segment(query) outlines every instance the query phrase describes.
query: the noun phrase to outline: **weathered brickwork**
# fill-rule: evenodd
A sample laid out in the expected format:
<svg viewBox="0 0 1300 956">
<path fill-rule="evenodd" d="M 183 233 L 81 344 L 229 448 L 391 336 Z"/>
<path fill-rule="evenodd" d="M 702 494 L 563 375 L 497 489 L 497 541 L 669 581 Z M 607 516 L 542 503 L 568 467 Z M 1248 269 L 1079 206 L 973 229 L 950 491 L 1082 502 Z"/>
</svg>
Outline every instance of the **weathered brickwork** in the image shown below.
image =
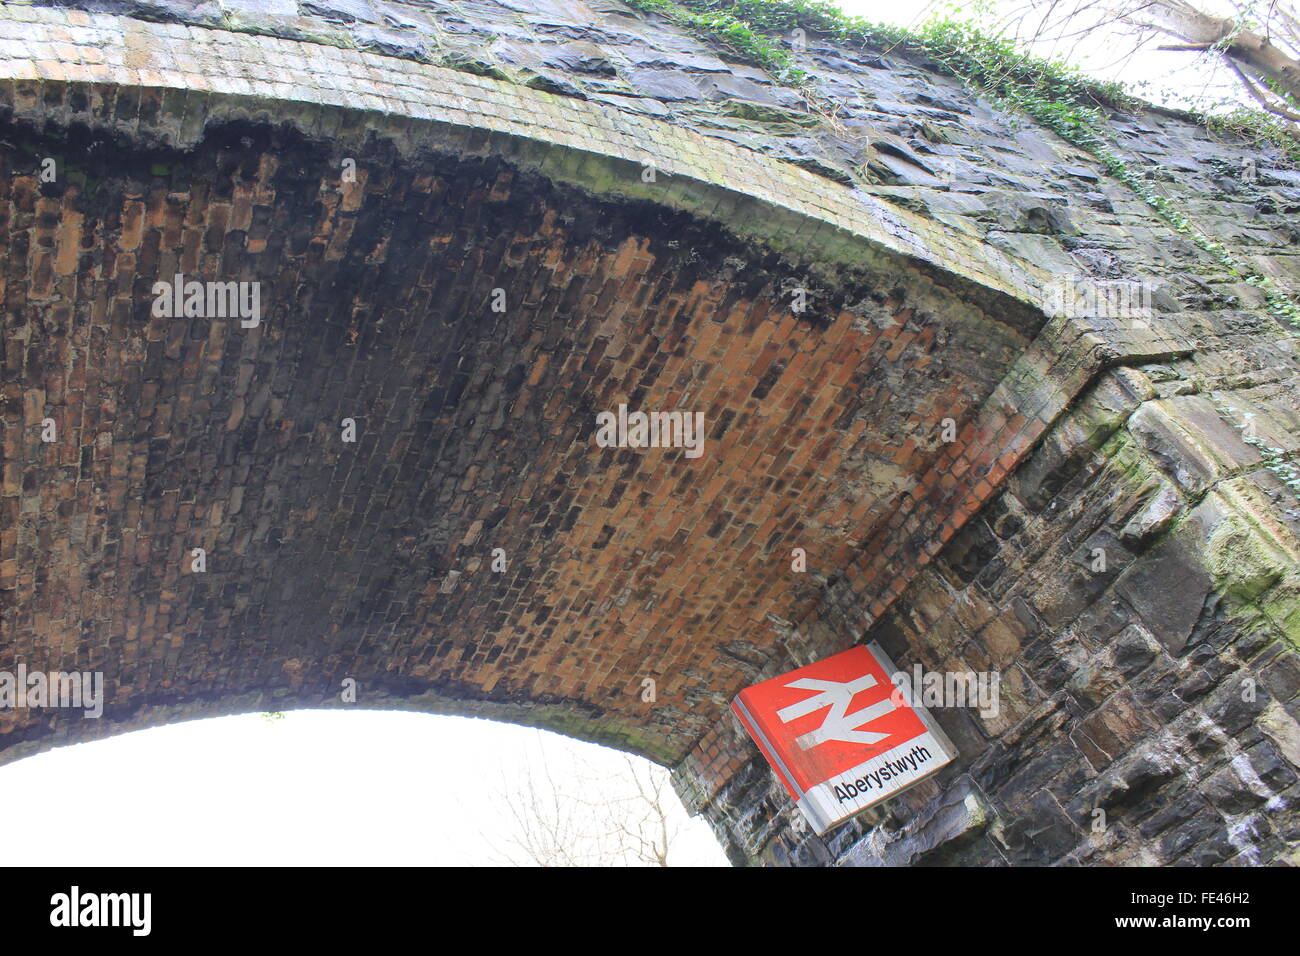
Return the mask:
<svg viewBox="0 0 1300 956">
<path fill-rule="evenodd" d="M 4 169 L 0 197 L 7 205 L 5 497 L 12 518 L 4 541 L 9 661 L 52 656 L 50 666 L 102 668 L 124 712 L 161 682 L 174 697 L 213 699 L 255 685 L 313 703 L 333 697 L 345 676 L 392 696 L 554 702 L 573 729 L 675 760 L 725 698 L 735 655 L 761 655 L 773 615 L 816 600 L 789 572 L 791 548 L 805 547 L 817 569 L 943 453 L 938 422 L 971 419 L 1034 332 L 927 289 L 918 308 L 900 272 L 819 293 L 806 316 L 793 312 L 784 289 L 801 281 L 796 268 L 680 214 L 641 204 L 603 205 L 494 160 L 408 162 L 390 148 L 357 152 L 358 182 L 343 183 L 325 147 L 251 125 L 213 127 L 195 150 L 126 153 L 94 138 L 43 138 L 21 124 L 9 130 L 34 155 L 63 161 L 67 186 L 45 187 L 21 153 Z M 619 406 L 700 409 L 708 426 L 704 456 L 596 447 L 595 413 Z M 153 282 L 175 276 L 261 282 L 265 323 L 151 316 Z M 9 721 L 14 742 L 48 730 L 35 711 Z M 665 703 L 649 708 L 638 697 L 643 677 L 658 680 Z M 209 554 L 203 575 L 186 574 L 192 547 Z M 54 115 L 66 104 L 48 84 L 39 98 Z M 355 448 L 340 442 L 344 418 L 358 422 Z M 63 428 L 58 443 L 41 442 L 45 418 Z M 1000 357 L 977 365 L 958 361 L 979 348 Z M 493 547 L 508 555 L 504 574 L 488 569 Z M 894 415 L 901 424 L 884 432 L 870 424 Z"/>
<path fill-rule="evenodd" d="M 337 703 L 343 678 L 359 681 L 359 704 L 472 714 L 537 724 L 637 751 L 676 767 L 679 790 L 710 819 L 737 863 L 1295 863 L 1300 742 L 1300 503 L 1259 449 L 1293 460 L 1300 445 L 1296 338 L 1241 284 L 1076 151 L 913 63 L 812 41 L 805 60 L 845 115 L 829 124 L 769 77 L 616 2 L 285 3 L 254 13 L 244 4 L 152 3 L 150 21 L 116 15 L 122 4 L 0 5 L 0 234 L 4 312 L 0 352 L 0 668 L 102 669 L 110 699 L 100 722 L 33 708 L 0 713 L 0 763 L 60 743 L 190 716 Z M 790 802 L 724 709 L 741 687 L 863 640 L 880 640 L 901 667 L 1001 672 L 1001 713 L 935 712 L 962 754 L 944 773 L 819 840 L 792 828 Z M 1247 152 L 1172 114 L 1112 118 L 1120 149 L 1257 269 L 1295 288 L 1300 177 L 1260 155 L 1258 181 L 1233 177 Z M 705 453 L 598 448 L 595 415 L 620 406 L 705 413 Z M 1152 312 L 1139 319 L 1051 317 L 1044 302 L 1058 274 L 1161 280 Z M 151 315 L 153 283 L 174 276 L 261 283 L 263 321 Z M 190 573 L 193 547 L 206 549 L 207 570 Z M 807 573 L 791 571 L 793 548 L 807 551 Z"/>
</svg>

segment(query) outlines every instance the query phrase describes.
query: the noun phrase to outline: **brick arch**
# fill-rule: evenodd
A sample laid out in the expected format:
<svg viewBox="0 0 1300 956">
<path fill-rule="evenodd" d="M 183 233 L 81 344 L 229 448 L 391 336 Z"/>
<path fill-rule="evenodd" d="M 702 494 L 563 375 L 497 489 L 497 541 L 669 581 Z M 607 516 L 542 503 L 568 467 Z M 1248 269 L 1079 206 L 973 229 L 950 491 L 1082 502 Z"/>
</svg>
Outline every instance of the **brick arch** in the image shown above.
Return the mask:
<svg viewBox="0 0 1300 956">
<path fill-rule="evenodd" d="M 824 602 L 872 528 L 901 509 L 955 492 L 922 483 L 946 450 L 936 439 L 936 422 L 951 416 L 969 431 L 1044 319 L 1003 291 L 945 271 L 885 242 L 880 225 L 856 212 L 858 253 L 846 254 L 842 236 L 815 263 L 793 242 L 756 235 L 738 201 L 766 211 L 763 222 L 790 223 L 796 193 L 734 197 L 723 220 L 700 213 L 720 186 L 681 172 L 671 190 L 642 176 L 645 164 L 552 140 L 539 161 L 534 143 L 466 121 L 455 128 L 329 108 L 308 123 L 298 102 L 267 103 L 191 92 L 182 108 L 169 89 L 15 82 L 6 137 L 7 251 L 29 280 L 8 285 L 6 315 L 6 663 L 40 661 L 49 669 L 103 669 L 111 698 L 104 720 L 71 723 L 55 711 L 7 714 L 4 752 L 9 758 L 69 740 L 199 714 L 337 704 L 341 680 L 355 678 L 368 705 L 500 716 L 624 747 L 676 764 L 763 663 L 786 625 Z M 706 414 L 707 452 L 602 450 L 594 442 L 595 414 L 621 405 Z M 175 275 L 260 282 L 263 324 L 151 316 L 152 283 Z M 65 176 L 42 184 L 30 157 L 55 155 Z M 39 421 L 53 418 L 64 437 L 52 446 L 39 441 Z M 810 576 L 790 573 L 790 549 L 809 553 Z M 878 551 L 897 573 L 922 555 Z M 697 161 L 693 154 L 665 155 L 658 174 Z M 188 574 L 188 550 L 201 546 L 207 571 Z M 489 570 L 492 547 L 504 547 L 508 570 Z M 340 441 L 344 418 L 359 426 L 355 446 Z M 790 309 L 795 289 L 808 289 L 806 312 Z M 640 699 L 643 679 L 657 681 L 657 701 Z M 493 290 L 503 289 L 506 311 L 491 310 Z M 356 162 L 355 182 L 342 177 L 343 159 Z"/>
<path fill-rule="evenodd" d="M 1024 343 L 1024 331 L 982 316 L 965 331 L 909 307 L 903 287 L 820 288 L 805 316 L 782 305 L 786 287 L 804 281 L 801 268 L 683 213 L 642 202 L 604 203 L 497 159 L 444 157 L 410 163 L 383 142 L 358 153 L 359 182 L 343 183 L 325 144 L 256 123 L 212 124 L 192 149 L 107 150 L 101 137 L 28 135 L 38 155 L 79 147 L 88 156 L 64 185 L 47 188 L 13 168 L 11 251 L 31 228 L 30 284 L 12 299 L 7 325 L 17 410 L 61 423 L 70 444 L 44 447 L 25 416 L 6 455 L 38 510 L 18 515 L 19 554 L 49 563 L 49 574 L 20 574 L 10 610 L 13 658 L 49 656 L 52 669 L 103 666 L 119 708 L 192 702 L 200 713 L 254 687 L 282 706 L 330 703 L 347 676 L 383 701 L 423 708 L 447 701 L 556 708 L 547 722 L 670 760 L 703 730 L 704 710 L 640 702 L 640 680 L 656 678 L 666 699 L 722 705 L 744 674 L 732 658 L 762 658 L 767 615 L 789 616 L 802 600 L 783 553 L 803 545 L 819 568 L 832 558 L 868 478 L 848 479 L 891 444 L 927 442 L 922 426 L 896 421 L 870 438 L 867 426 L 904 398 L 889 391 L 905 370 L 933 380 L 914 397 L 920 422 L 990 389 L 992 376 L 947 366 L 940 344 L 962 353 L 998 334 L 1008 355 Z M 709 454 L 601 449 L 592 442 L 596 410 L 638 407 L 705 411 Z M 175 275 L 261 282 L 264 324 L 245 331 L 233 320 L 151 316 L 153 281 Z M 917 369 L 870 366 L 910 347 Z M 190 547 L 207 551 L 206 573 L 186 574 Z M 10 730 L 14 743 L 49 730 L 38 722 Z M 359 425 L 355 448 L 339 439 L 344 417 Z M 844 308 L 866 300 L 879 311 L 872 322 Z M 495 546 L 507 550 L 505 573 L 487 569 Z M 492 312 L 493 289 L 503 289 L 506 312 Z"/>
</svg>

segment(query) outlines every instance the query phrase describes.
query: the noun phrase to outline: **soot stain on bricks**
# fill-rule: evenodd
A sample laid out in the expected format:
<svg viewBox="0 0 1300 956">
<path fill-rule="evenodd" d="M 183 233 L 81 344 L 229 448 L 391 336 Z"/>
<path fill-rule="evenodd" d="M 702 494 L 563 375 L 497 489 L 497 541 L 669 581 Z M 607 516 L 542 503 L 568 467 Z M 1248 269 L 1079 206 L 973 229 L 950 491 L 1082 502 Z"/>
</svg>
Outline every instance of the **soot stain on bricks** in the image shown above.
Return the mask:
<svg viewBox="0 0 1300 956">
<path fill-rule="evenodd" d="M 861 301 L 901 317 L 890 329 L 912 328 L 910 284 L 882 275 L 813 280 L 805 267 L 739 239 L 723 227 L 653 203 L 596 197 L 491 156 L 405 155 L 378 136 L 349 153 L 281 126 L 212 122 L 192 150 L 152 149 L 121 142 L 86 152 L 85 175 L 54 199 L 81 218 L 85 238 L 73 309 L 92 327 L 92 346 L 117 356 L 122 375 L 97 387 L 113 398 L 113 416 L 102 421 L 121 453 L 119 476 L 92 456 L 102 561 L 123 561 L 122 534 L 146 544 L 151 558 L 130 571 L 131 602 L 175 608 L 172 629 L 185 636 L 169 653 L 191 676 L 174 684 L 178 698 L 201 700 L 215 676 L 282 693 L 286 661 L 315 660 L 292 692 L 325 696 L 342 673 L 398 696 L 439 691 L 467 700 L 561 702 L 538 687 L 556 640 L 582 659 L 632 637 L 646 608 L 688 627 L 728 627 L 721 604 L 761 585 L 796 594 L 786 575 L 746 573 L 699 606 L 694 586 L 656 593 L 661 568 L 645 556 L 696 547 L 741 567 L 764 488 L 808 496 L 809 513 L 837 507 L 838 483 L 809 484 L 811 461 L 788 465 L 802 434 L 797 418 L 820 393 L 835 422 L 878 421 L 885 407 L 926 407 L 926 395 L 862 361 L 878 332 L 849 330 L 842 315 Z M 738 461 L 659 459 L 621 448 L 605 462 L 591 440 L 598 410 L 713 393 L 705 407 L 707 447 L 770 441 L 784 472 L 773 478 L 735 472 Z M 153 281 L 179 273 L 262 283 L 265 316 L 258 328 L 197 316 L 160 320 L 148 310 Z M 665 486 L 696 512 L 697 541 L 620 512 L 626 501 L 650 516 L 664 509 Z M 566 703 L 594 720 L 605 706 L 621 722 L 623 675 L 610 674 L 609 685 Z M 953 373 L 950 403 L 959 408 L 986 395 L 999 370 Z M 772 527 L 769 548 L 785 533 L 823 535 L 824 524 L 795 514 Z M 177 541 L 208 548 L 206 573 L 181 573 Z M 730 508 L 701 494 L 719 467 L 737 490 Z M 887 451 L 871 441 L 842 448 L 850 472 Z M 29 155 L 68 147 L 62 140 L 28 128 Z M 511 557 L 503 574 L 483 570 L 489 548 L 505 544 Z M 794 417 L 765 422 L 760 408 L 787 401 Z M 122 601 L 118 583 L 97 571 L 91 586 Z M 355 444 L 342 444 L 338 424 L 347 417 L 358 424 Z M 858 345 L 833 349 L 822 340 L 835 329 Z M 809 291 L 810 308 L 792 311 L 790 289 Z M 46 207 L 42 229 L 51 234 L 66 220 Z M 343 157 L 356 160 L 357 182 L 340 178 Z M 221 648 L 204 649 L 203 634 L 222 633 Z M 950 333 L 985 338 L 994 324 Z M 504 290 L 506 310 L 490 308 L 494 289 Z M 818 588 L 799 587 L 798 601 L 813 603 Z M 722 360 L 734 340 L 739 358 L 733 368 Z"/>
</svg>

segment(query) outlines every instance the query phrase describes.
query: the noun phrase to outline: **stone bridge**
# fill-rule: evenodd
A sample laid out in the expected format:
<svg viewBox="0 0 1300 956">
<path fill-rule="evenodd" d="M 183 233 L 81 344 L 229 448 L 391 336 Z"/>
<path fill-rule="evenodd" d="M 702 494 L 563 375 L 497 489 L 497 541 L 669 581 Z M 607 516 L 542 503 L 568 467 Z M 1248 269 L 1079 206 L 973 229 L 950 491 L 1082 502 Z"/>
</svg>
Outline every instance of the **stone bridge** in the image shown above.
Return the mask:
<svg viewBox="0 0 1300 956">
<path fill-rule="evenodd" d="M 480 716 L 541 726 L 645 755 L 671 767 L 687 805 L 707 816 L 735 862 L 866 865 L 940 863 L 1297 863 L 1300 843 L 1300 501 L 1300 352 L 1293 329 L 1257 288 L 1155 213 L 1091 157 L 899 52 L 842 48 L 815 36 L 795 53 L 837 115 L 715 43 L 611 0 L 142 1 L 0 5 L 0 390 L 0 670 L 102 671 L 107 691 L 103 718 L 38 707 L 0 709 L 0 763 L 63 744 L 197 716 L 300 707 L 382 707 Z M 936 710 L 961 757 L 941 774 L 820 839 L 792 825 L 794 807 L 726 709 L 742 687 L 866 640 L 879 640 L 900 667 L 1000 673 L 1000 711 Z M 1109 116 L 1117 150 L 1207 234 L 1284 290 L 1300 286 L 1300 176 L 1270 149 L 1210 133 L 1192 117 L 1153 108 Z M 596 416 L 619 409 L 703 414 L 702 447 L 604 447 Z M 1137 312 L 1062 308 L 1061 283 L 1127 281 L 1151 293 Z M 258 291 L 258 314 L 184 304 L 192 281 Z"/>
</svg>

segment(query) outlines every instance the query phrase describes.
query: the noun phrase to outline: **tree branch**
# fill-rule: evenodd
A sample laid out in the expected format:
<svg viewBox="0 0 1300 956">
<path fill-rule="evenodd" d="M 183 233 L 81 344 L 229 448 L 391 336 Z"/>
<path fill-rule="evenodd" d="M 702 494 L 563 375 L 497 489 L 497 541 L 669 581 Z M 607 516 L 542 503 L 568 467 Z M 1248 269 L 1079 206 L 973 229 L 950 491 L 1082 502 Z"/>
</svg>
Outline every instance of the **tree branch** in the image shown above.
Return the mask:
<svg viewBox="0 0 1300 956">
<path fill-rule="evenodd" d="M 1271 113 L 1296 122 L 1300 122 L 1300 114 L 1273 103 L 1266 98 L 1258 85 L 1249 77 L 1232 61 L 1228 59 L 1227 64 L 1250 94 L 1262 108 Z"/>
</svg>

